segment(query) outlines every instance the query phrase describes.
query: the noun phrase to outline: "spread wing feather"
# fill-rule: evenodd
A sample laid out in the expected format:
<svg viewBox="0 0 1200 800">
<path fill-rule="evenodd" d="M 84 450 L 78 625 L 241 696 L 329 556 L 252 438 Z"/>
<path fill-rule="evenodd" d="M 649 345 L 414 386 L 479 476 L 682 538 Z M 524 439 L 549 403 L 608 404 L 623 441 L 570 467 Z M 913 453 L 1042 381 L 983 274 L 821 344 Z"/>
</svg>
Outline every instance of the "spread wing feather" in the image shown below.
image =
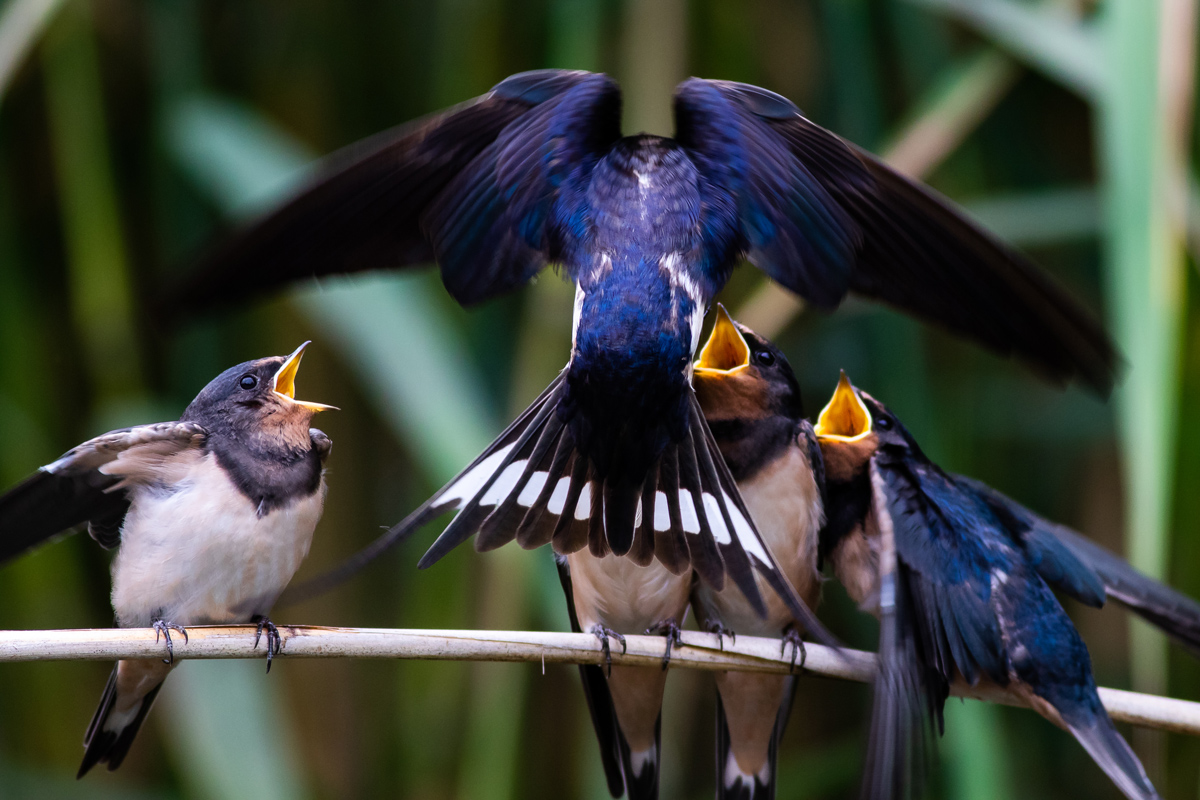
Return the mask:
<svg viewBox="0 0 1200 800">
<path fill-rule="evenodd" d="M 742 254 L 777 281 L 820 306 L 836 306 L 848 290 L 877 299 L 972 338 L 1002 354 L 1019 356 L 1056 381 L 1079 378 L 1105 394 L 1111 389 L 1119 356 L 1094 316 L 1026 258 L 979 227 L 945 199 L 807 119 L 789 100 L 752 85 L 692 78 L 678 86 L 675 95 L 676 135 L 700 170 L 709 194 L 702 219 L 717 264 Z"/>
<path fill-rule="evenodd" d="M 552 204 L 575 170 L 590 170 L 592 149 L 603 149 L 619 135 L 619 89 L 607 76 L 569 70 L 545 70 L 513 75 L 481 97 L 380 134 L 328 157 L 290 201 L 231 236 L 169 289 L 162 305 L 165 321 L 178 312 L 198 311 L 276 289 L 292 281 L 321 276 L 440 263 L 447 288 L 461 303 L 475 303 L 519 285 L 559 253 Z"/>
<path fill-rule="evenodd" d="M 207 432 L 195 423 L 169 422 L 133 427 L 107 433 L 79 445 L 0 496 L 0 562 L 6 561 L 59 534 L 87 523 L 94 538 L 106 548 L 118 544 L 119 530 L 128 507 L 124 488 L 130 485 L 152 483 L 156 480 L 156 470 L 168 456 L 203 444 Z"/>
<path fill-rule="evenodd" d="M 1200 602 L 1139 572 L 1124 559 L 1075 531 L 1045 519 L 994 489 L 978 481 L 956 476 L 956 480 L 970 486 L 1002 515 L 1008 517 L 1013 535 L 1023 543 L 1040 575 L 1051 585 L 1094 607 L 1102 605 L 1106 597 L 1111 597 L 1141 616 L 1193 651 L 1200 654 Z"/>
</svg>

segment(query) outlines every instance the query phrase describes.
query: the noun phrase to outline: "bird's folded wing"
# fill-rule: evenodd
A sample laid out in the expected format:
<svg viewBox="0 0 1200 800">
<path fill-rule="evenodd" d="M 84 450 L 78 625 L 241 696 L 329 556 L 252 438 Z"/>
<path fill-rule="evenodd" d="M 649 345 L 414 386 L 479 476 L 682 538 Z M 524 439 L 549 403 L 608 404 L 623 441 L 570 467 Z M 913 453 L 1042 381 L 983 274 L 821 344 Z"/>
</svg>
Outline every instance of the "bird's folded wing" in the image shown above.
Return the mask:
<svg viewBox="0 0 1200 800">
<path fill-rule="evenodd" d="M 748 259 L 789 289 L 822 306 L 835 306 L 849 290 L 887 303 L 972 338 L 1002 354 L 1018 356 L 1055 381 L 1082 380 L 1104 394 L 1111 389 L 1118 360 L 1115 348 L 1097 320 L 1050 276 L 969 219 L 945 199 L 805 118 L 789 100 L 760 88 L 738 83 L 689 79 L 676 90 L 677 137 L 693 156 L 711 193 L 702 222 L 706 230 L 724 230 L 729 209 L 737 209 L 737 231 L 714 240 L 724 247 L 735 241 Z"/>
<path fill-rule="evenodd" d="M 1087 594 L 1099 593 L 1102 602 L 1106 595 L 1118 601 L 1200 656 L 1200 602 L 1138 571 L 1124 559 L 1074 530 L 1042 518 L 991 487 L 970 479 L 955 477 L 959 482 L 968 482 L 992 503 L 1012 516 L 1020 536 L 1027 544 L 1027 549 L 1044 553 L 1063 553 L 1036 565 L 1046 582 L 1087 603 Z M 1044 572 L 1046 563 L 1066 576 L 1068 586 L 1053 580 Z M 1070 584 L 1086 584 L 1085 592 L 1074 591 Z"/>
<path fill-rule="evenodd" d="M 204 428 L 193 423 L 171 422 L 136 427 L 110 432 L 79 445 L 0 496 L 0 562 L 10 559 L 56 535 L 87 522 L 94 538 L 106 547 L 116 546 L 121 522 L 128 507 L 124 488 L 130 485 L 157 483 L 164 477 L 161 472 L 168 458 L 190 448 L 201 448 L 206 436 Z"/>
<path fill-rule="evenodd" d="M 619 90 L 609 78 L 584 71 L 547 70 L 513 75 L 479 98 L 377 135 L 329 157 L 290 201 L 238 232 L 208 255 L 166 293 L 166 312 L 195 311 L 248 298 L 299 279 L 440 262 L 448 290 L 463 303 L 475 302 L 519 285 L 555 255 L 550 207 L 569 171 L 588 166 L 587 152 L 619 137 Z"/>
<path fill-rule="evenodd" d="M 894 530 L 897 559 L 912 599 L 914 624 L 920 629 L 919 637 L 925 662 L 949 682 L 959 673 L 971 684 L 983 676 L 1003 685 L 1008 679 L 1006 661 L 1000 650 L 1002 638 L 990 599 L 994 570 L 1003 568 L 1002 532 L 986 506 L 934 466 L 902 459 L 890 460 L 877 454 L 875 458 Z"/>
</svg>

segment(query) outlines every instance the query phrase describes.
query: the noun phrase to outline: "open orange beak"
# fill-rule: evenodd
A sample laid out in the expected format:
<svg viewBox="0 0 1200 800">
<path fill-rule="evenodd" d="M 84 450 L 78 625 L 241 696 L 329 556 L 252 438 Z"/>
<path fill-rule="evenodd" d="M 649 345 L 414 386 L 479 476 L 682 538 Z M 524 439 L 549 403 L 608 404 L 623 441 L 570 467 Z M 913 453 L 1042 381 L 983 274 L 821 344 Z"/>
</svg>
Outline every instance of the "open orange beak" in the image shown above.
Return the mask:
<svg viewBox="0 0 1200 800">
<path fill-rule="evenodd" d="M 275 375 L 273 389 L 276 394 L 315 413 L 326 410 L 340 410 L 334 406 L 312 402 L 295 400 L 295 380 L 304 350 L 312 342 L 305 342 L 296 349 L 285 361 Z"/>
<path fill-rule="evenodd" d="M 743 336 L 724 307 L 718 302 L 716 309 L 716 320 L 713 329 L 694 366 L 694 375 L 706 377 L 728 376 L 749 366 L 750 360 L 750 349 Z"/>
<path fill-rule="evenodd" d="M 872 432 L 872 419 L 869 411 L 848 379 L 843 370 L 832 398 L 820 413 L 814 430 L 818 437 L 831 440 L 849 442 L 860 440 Z"/>
</svg>

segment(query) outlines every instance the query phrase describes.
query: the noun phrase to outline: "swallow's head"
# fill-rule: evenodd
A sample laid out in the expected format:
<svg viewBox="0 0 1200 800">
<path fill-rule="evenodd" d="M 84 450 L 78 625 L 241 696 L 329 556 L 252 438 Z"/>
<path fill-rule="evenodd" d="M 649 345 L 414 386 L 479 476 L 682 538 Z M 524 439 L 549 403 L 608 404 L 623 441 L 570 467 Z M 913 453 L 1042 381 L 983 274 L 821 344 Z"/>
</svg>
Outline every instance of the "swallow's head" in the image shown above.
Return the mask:
<svg viewBox="0 0 1200 800">
<path fill-rule="evenodd" d="M 814 429 L 825 458 L 827 475 L 833 480 L 847 472 L 856 473 L 864 469 L 869 459 L 880 449 L 886 449 L 893 457 L 925 459 L 924 455 L 906 428 L 886 406 L 867 393 L 853 386 L 843 371 L 830 402 L 821 411 Z"/>
<path fill-rule="evenodd" d="M 773 343 L 732 319 L 723 306 L 718 302 L 714 327 L 693 368 L 693 387 L 709 424 L 730 421 L 748 422 L 779 416 L 798 421 L 804 416 L 800 389 L 789 363 L 783 354 Z"/>
<path fill-rule="evenodd" d="M 878 426 L 868 401 L 878 408 L 883 408 L 871 398 L 853 386 L 843 371 L 833 396 L 820 413 L 814 428 L 824 459 L 827 478 L 832 482 L 847 482 L 862 474 L 880 444 L 881 428 L 889 426 L 890 421 Z"/>
<path fill-rule="evenodd" d="M 314 414 L 335 407 L 319 403 L 295 399 L 295 380 L 304 351 L 310 342 L 305 342 L 288 356 L 269 357 L 242 363 L 223 372 L 209 383 L 185 410 L 182 419 L 197 422 L 215 431 L 228 431 L 240 437 L 249 445 L 273 448 L 281 444 L 291 448 L 307 449 L 309 445 L 309 424 Z"/>
</svg>

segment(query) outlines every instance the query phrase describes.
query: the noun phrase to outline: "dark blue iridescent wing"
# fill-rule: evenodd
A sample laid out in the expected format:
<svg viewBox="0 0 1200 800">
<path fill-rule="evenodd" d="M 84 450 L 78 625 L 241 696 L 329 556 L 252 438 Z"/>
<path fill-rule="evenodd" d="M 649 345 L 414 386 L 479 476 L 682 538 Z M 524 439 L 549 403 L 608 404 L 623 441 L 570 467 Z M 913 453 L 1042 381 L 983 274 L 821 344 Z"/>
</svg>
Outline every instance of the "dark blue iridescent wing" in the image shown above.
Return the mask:
<svg viewBox="0 0 1200 800">
<path fill-rule="evenodd" d="M 894 531 L 897 559 L 913 603 L 913 612 L 926 662 L 950 682 L 957 671 L 971 684 L 983 676 L 1003 685 L 1008 680 L 999 628 L 990 604 L 994 575 L 1008 571 L 1016 551 L 1005 540 L 989 509 L 932 464 L 909 458 L 893 458 L 882 452 L 875 457 Z"/>
<path fill-rule="evenodd" d="M 786 287 L 822 307 L 836 307 L 848 290 L 856 254 L 861 247 L 861 232 L 808 167 L 790 151 L 787 141 L 773 132 L 766 120 L 747 107 L 743 98 L 729 88 L 741 85 L 693 79 L 679 85 L 675 95 L 676 136 L 701 174 L 702 217 L 709 269 L 720 273 L 743 255 Z"/>
<path fill-rule="evenodd" d="M 1047 583 L 1090 605 L 1100 606 L 1107 596 L 1126 606 L 1194 652 L 1200 653 L 1200 602 L 1138 571 L 1124 559 L 1077 532 L 1043 518 L 994 489 L 971 479 L 956 477 L 957 482 L 969 485 L 997 509 L 1000 515 L 1011 515 L 1013 532 L 1023 542 L 1033 564 Z"/>
<path fill-rule="evenodd" d="M 945 199 L 811 121 L 784 97 L 746 84 L 692 79 L 678 86 L 675 103 L 678 140 L 687 147 L 707 183 L 706 234 L 718 265 L 744 255 L 783 285 L 820 306 L 834 306 L 848 290 L 884 302 L 976 340 L 1002 354 L 1018 356 L 1055 381 L 1081 379 L 1103 393 L 1110 391 L 1119 359 L 1109 338 L 1093 315 L 1026 258 L 979 227 Z"/>
<path fill-rule="evenodd" d="M 579 71 L 546 70 L 513 75 L 479 98 L 375 136 L 328 157 L 292 199 L 223 242 L 169 290 L 160 309 L 164 314 L 200 310 L 272 290 L 292 281 L 327 275 L 441 262 L 449 290 L 462 302 L 474 302 L 520 284 L 555 254 L 556 241 L 549 227 L 552 199 L 576 169 L 588 166 L 590 148 L 603 148 L 618 136 L 620 103 L 617 86 L 605 76 Z M 476 283 L 471 256 L 483 258 Z"/>
</svg>

